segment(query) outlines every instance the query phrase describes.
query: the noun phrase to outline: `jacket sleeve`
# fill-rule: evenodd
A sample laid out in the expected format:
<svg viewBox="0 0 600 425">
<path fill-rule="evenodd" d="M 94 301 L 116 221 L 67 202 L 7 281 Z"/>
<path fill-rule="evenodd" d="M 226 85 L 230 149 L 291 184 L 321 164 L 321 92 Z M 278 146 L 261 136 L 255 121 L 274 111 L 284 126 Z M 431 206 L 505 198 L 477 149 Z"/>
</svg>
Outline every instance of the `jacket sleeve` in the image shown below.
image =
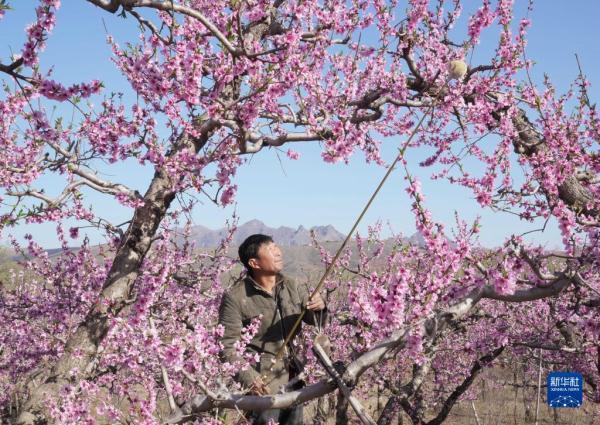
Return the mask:
<svg viewBox="0 0 600 425">
<path fill-rule="evenodd" d="M 315 326 L 318 324 L 325 327 L 327 316 L 327 305 L 322 311 L 316 312 L 310 310 L 306 310 L 303 320 L 307 324 Z M 299 296 L 302 301 L 302 309 L 306 309 L 306 307 L 310 293 L 307 286 L 304 284 L 296 284 Z"/>
<path fill-rule="evenodd" d="M 219 324 L 224 327 L 224 332 L 221 341 L 223 348 L 220 354 L 221 360 L 232 363 L 243 361 L 237 354 L 234 345 L 238 341 L 240 340 L 242 327 L 242 316 L 240 306 L 229 293 L 226 293 L 222 299 L 219 311 Z M 246 370 L 241 370 L 236 374 L 235 379 L 245 387 L 249 387 L 259 375 L 257 371 L 249 366 Z"/>
</svg>

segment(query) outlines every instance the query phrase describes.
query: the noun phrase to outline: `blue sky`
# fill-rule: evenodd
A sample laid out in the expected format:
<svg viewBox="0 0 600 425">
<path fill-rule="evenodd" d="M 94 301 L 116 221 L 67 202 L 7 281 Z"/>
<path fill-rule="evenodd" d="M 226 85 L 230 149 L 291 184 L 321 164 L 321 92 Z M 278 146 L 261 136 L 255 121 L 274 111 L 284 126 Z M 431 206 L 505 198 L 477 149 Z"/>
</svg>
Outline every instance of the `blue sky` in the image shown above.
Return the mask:
<svg viewBox="0 0 600 425">
<path fill-rule="evenodd" d="M 239 189 L 235 208 L 241 223 L 256 218 L 273 227 L 285 225 L 292 227 L 331 224 L 344 233 L 348 231 L 362 207 L 385 172 L 381 167 L 365 164 L 362 154 L 355 155 L 349 164 L 326 164 L 321 160 L 319 146 L 314 143 L 289 146 L 301 154 L 300 161 L 291 161 L 285 156 L 286 146 L 279 152 L 272 149 L 263 151 L 239 170 L 236 179 Z M 551 0 L 536 2 L 529 17 L 533 24 L 529 32 L 528 57 L 536 61 L 533 77 L 538 82 L 547 72 L 560 91 L 564 91 L 578 74 L 574 53 L 578 53 L 585 71 L 592 84 L 590 95 L 593 102 L 599 98 L 600 74 L 600 46 L 594 41 L 600 39 L 600 30 L 596 21 L 600 13 L 600 2 Z M 43 70 L 53 66 L 55 78 L 67 84 L 94 79 L 104 80 L 107 91 L 128 91 L 128 86 L 109 60 L 111 52 L 105 41 L 106 29 L 119 40 L 135 40 L 138 28 L 132 19 L 123 19 L 100 10 L 85 1 L 63 0 L 56 28 L 41 59 Z M 429 181 L 427 172 L 418 169 L 415 161 L 410 170 L 421 179 L 428 206 L 436 220 L 452 226 L 456 210 L 469 222 L 478 215 L 482 217 L 481 244 L 488 246 L 499 245 L 510 233 L 522 233 L 537 226 L 521 222 L 508 215 L 481 210 L 470 192 L 441 181 Z M 387 228 L 396 233 L 413 234 L 414 225 L 401 171 L 397 170 L 392 175 L 358 229 L 364 232 L 367 226 L 381 219 Z M 24 26 L 33 20 L 34 0 L 10 1 L 14 10 L 8 11 L 0 24 L 0 62 L 6 63 L 12 51 L 19 52 L 24 38 Z M 153 170 L 124 164 L 110 169 L 110 179 L 122 181 L 144 193 Z M 196 208 L 193 216 L 196 223 L 212 228 L 222 227 L 225 220 L 232 215 L 233 208 L 222 209 L 206 201 Z M 89 192 L 88 201 L 99 214 L 119 224 L 131 217 L 131 211 L 117 205 L 107 197 Z M 25 233 L 32 233 L 45 248 L 58 246 L 53 224 L 20 226 L 11 232 L 20 238 Z M 552 222 L 545 232 L 529 236 L 530 240 L 553 247 L 560 246 L 560 235 Z M 394 159 L 401 140 L 390 139 L 384 144 L 383 157 L 388 163 Z M 493 47 L 494 36 L 484 36 L 474 58 L 490 54 L 485 45 Z M 526 15 L 527 1 L 516 0 L 517 17 Z M 39 183 L 59 190 L 58 181 L 50 178 Z M 464 1 L 467 11 L 479 7 L 480 1 Z M 102 241 L 90 230 L 85 230 L 93 243 Z M 417 152 L 412 158 L 425 154 Z"/>
</svg>

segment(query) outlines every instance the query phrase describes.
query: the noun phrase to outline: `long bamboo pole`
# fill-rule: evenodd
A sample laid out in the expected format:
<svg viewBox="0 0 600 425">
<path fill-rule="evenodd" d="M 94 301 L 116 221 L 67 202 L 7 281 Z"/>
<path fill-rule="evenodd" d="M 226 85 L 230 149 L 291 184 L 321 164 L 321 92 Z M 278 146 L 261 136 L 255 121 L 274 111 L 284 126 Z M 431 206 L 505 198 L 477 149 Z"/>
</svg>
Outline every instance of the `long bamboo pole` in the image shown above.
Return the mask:
<svg viewBox="0 0 600 425">
<path fill-rule="evenodd" d="M 399 151 L 398 155 L 390 166 L 353 225 L 342 244 L 337 251 L 333 259 L 326 269 L 318 284 L 309 296 L 309 300 L 313 298 L 322 288 L 326 280 L 357 227 L 386 181 L 396 165 L 403 157 L 406 150 L 412 140 L 422 125 L 429 111 L 427 111 L 420 119 L 407 140 Z M 290 341 L 306 313 L 308 309 L 304 308 L 286 337 L 282 345 L 276 354 L 276 360 L 281 360 L 286 346 Z"/>
</svg>

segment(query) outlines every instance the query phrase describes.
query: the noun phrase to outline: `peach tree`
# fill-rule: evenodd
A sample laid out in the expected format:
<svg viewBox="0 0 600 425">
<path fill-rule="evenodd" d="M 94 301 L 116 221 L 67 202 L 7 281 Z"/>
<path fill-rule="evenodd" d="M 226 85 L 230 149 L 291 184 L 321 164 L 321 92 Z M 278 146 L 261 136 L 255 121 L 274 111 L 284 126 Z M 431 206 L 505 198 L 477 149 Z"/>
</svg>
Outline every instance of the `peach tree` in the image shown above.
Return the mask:
<svg viewBox="0 0 600 425">
<path fill-rule="evenodd" d="M 121 14 L 140 25 L 140 36 L 123 47 L 109 36 L 114 65 L 128 81 L 133 103 L 94 80 L 67 86 L 54 79 L 41 54 L 52 32 L 60 0 L 38 0 L 35 21 L 26 28 L 27 40 L 12 57 L 0 58 L 3 91 L 0 101 L 0 229 L 5 236 L 16 226 L 53 221 L 64 250 L 52 259 L 29 234 L 25 246 L 13 241 L 25 265 L 0 286 L 0 406 L 2 416 L 18 423 L 92 423 L 104 416 L 111 422 L 160 423 L 218 423 L 208 410 L 283 407 L 318 398 L 337 390 L 333 381 L 314 374 L 305 388 L 268 397 L 248 396 L 229 378 L 256 359 L 245 357 L 244 346 L 258 325 L 251 323 L 241 335 L 239 365 L 218 361 L 220 328 L 215 324 L 224 275 L 234 264 L 226 254 L 230 236 L 213 252 L 197 251 L 186 239 L 194 194 L 203 194 L 224 207 L 235 200 L 237 168 L 247 166 L 249 155 L 295 143 L 319 143 L 324 162 L 346 161 L 359 150 L 368 161 L 386 166 L 379 149 L 392 138 L 403 141 L 400 164 L 422 246 L 408 246 L 400 240 L 387 250 L 376 230 L 356 241 L 357 262 L 347 252 L 326 285 L 329 294 L 344 291 L 345 296 L 331 297 L 332 322 L 326 330 L 335 348 L 331 356 L 344 364 L 342 380 L 358 393 L 376 381 L 388 391 L 389 399 L 378 420 L 387 424 L 400 408 L 417 424 L 443 422 L 456 402 L 469 394 L 477 374 L 502 354 L 535 363 L 530 354 L 544 352 L 546 361 L 585 375 L 587 401 L 600 402 L 598 313 L 600 284 L 598 113 L 586 94 L 589 84 L 582 73 L 566 94 L 557 93 L 549 78 L 536 86 L 525 76 L 532 65 L 524 56 L 529 21 L 514 16 L 512 0 L 483 1 L 474 13 L 464 17 L 461 1 L 331 0 L 87 0 L 108 14 Z M 534 228 L 540 219 L 556 221 L 562 235 L 563 249 L 549 252 L 513 234 L 499 249 L 481 249 L 474 239 L 480 224 L 457 220 L 453 236 L 430 213 L 418 179 L 411 172 L 417 167 L 429 168 L 432 177 L 468 188 L 480 207 L 510 212 Z M 122 226 L 96 214 L 85 201 L 91 189 L 130 209 L 130 219 Z M 143 194 L 110 177 L 113 167 L 125 162 L 154 170 Z M 69 219 L 94 226 L 109 240 L 98 253 L 85 239 L 76 251 L 68 247 L 78 236 L 77 226 L 64 231 Z M 466 59 L 485 31 L 499 34 L 486 63 L 466 65 Z M 430 152 L 428 159 L 416 165 L 405 159 L 409 151 Z M 347 406 L 340 396 L 337 415 L 340 424 L 347 420 Z M 49 175 L 64 183 L 59 189 L 41 185 Z M 0 2 L 0 19 L 10 11 L 8 1 Z M 331 261 L 331 253 L 322 251 L 324 265 Z M 86 105 L 84 99 L 99 99 L 98 106 Z M 57 117 L 69 106 L 75 113 Z"/>
</svg>

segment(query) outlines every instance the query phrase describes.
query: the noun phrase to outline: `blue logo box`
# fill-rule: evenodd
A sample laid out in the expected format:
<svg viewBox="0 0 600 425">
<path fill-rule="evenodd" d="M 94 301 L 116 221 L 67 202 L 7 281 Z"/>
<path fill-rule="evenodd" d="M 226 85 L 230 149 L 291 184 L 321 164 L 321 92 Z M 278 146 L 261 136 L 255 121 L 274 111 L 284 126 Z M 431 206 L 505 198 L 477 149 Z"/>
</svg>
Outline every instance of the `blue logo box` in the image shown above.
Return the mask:
<svg viewBox="0 0 600 425">
<path fill-rule="evenodd" d="M 559 408 L 572 408 L 581 407 L 583 400 L 583 378 L 581 374 L 574 372 L 550 372 L 547 378 L 547 402 L 550 407 Z"/>
</svg>

